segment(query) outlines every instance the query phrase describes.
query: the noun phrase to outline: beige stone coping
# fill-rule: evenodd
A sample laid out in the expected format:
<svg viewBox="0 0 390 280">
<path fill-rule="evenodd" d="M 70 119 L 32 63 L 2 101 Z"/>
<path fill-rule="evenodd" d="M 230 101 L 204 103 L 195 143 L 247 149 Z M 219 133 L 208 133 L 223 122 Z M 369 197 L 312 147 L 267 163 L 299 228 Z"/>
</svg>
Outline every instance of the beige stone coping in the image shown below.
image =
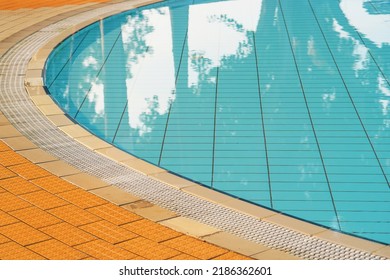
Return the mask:
<svg viewBox="0 0 390 280">
<path fill-rule="evenodd" d="M 65 30 L 58 36 L 44 45 L 32 58 L 29 63 L 25 78 L 25 84 L 26 90 L 34 103 L 47 118 L 62 131 L 90 149 L 130 168 L 185 192 L 266 221 L 339 244 L 390 258 L 390 247 L 385 245 L 334 231 L 260 207 L 204 187 L 191 181 L 175 175 L 166 170 L 146 162 L 122 151 L 97 137 L 68 118 L 64 113 L 47 94 L 43 86 L 43 79 L 42 75 L 45 63 L 49 55 L 57 45 L 77 31 L 97 21 L 124 11 L 118 10 L 84 22 Z M 287 253 L 272 249 L 230 234 L 181 216 L 171 211 L 152 204 L 142 199 L 125 192 L 114 186 L 110 186 L 106 183 L 95 177 L 74 168 L 59 159 L 53 157 L 42 150 L 33 146 L 11 125 L 0 116 L 0 125 L 1 123 L 0 138 L 15 146 L 17 152 L 58 176 L 111 202 L 146 218 L 174 229 L 248 256 L 258 259 L 299 259 Z M 134 8 L 157 2 L 160 0 L 140 0 L 131 2 Z"/>
</svg>

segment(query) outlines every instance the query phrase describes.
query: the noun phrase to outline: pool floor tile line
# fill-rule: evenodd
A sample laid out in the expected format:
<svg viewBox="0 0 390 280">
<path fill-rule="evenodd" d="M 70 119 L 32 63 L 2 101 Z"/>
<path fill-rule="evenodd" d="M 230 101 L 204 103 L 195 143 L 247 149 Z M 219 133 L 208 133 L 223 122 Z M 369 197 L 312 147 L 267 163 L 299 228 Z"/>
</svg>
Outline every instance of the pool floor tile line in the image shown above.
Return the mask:
<svg viewBox="0 0 390 280">
<path fill-rule="evenodd" d="M 204 223 L 256 243 L 263 244 L 285 257 L 292 254 L 300 258 L 315 259 L 384 259 L 384 255 L 376 255 L 371 251 L 357 249 L 334 243 L 269 222 L 257 219 L 253 216 L 210 202 L 199 196 L 188 194 L 141 174 L 90 150 L 68 137 L 51 123 L 35 106 L 27 95 L 23 85 L 32 86 L 43 86 L 41 77 L 20 77 L 32 56 L 48 41 L 61 34 L 65 28 L 71 28 L 83 22 L 92 22 L 95 17 L 109 12 L 114 13 L 133 7 L 130 3 L 120 3 L 92 10 L 91 12 L 76 15 L 49 26 L 12 46 L 0 59 L 0 63 L 6 63 L 12 67 L 1 78 L 0 110 L 18 130 L 12 132 L 11 125 L 5 125 L 9 129 L 0 136 L 6 138 L 24 135 L 37 146 L 77 168 L 98 177 L 112 185 L 117 186 L 149 201 L 165 207 L 188 219 Z M 182 254 L 173 257 L 186 256 L 210 258 L 220 258 L 237 255 L 219 247 L 202 248 L 208 244 L 180 233 L 175 242 L 159 239 L 162 244 L 182 252 Z M 91 257 L 116 258 L 110 253 L 115 253 L 115 257 L 132 258 L 143 258 L 121 248 L 114 249 L 113 244 L 98 239 L 77 245 L 75 249 L 83 251 Z M 103 204 L 96 204 L 92 198 L 91 204 L 82 204 L 80 199 L 81 191 L 60 192 L 60 197 L 84 211 Z M 120 226 L 127 230 L 140 230 L 139 226 L 134 229 L 133 224 L 138 224 L 142 221 L 142 229 L 151 228 L 150 221 L 143 219 Z M 24 172 L 25 179 L 30 180 L 42 178 L 49 175 L 30 166 L 34 172 Z M 102 236 L 107 227 L 97 224 L 96 226 L 83 228 Z M 23 169 L 14 168 L 13 172 L 7 173 L 8 168 L 4 167 L 5 178 L 17 176 Z M 58 234 L 63 231 L 54 230 L 56 225 L 52 225 L 44 229 L 46 233 L 56 234 L 61 238 L 65 237 Z M 1 200 L 1 210 L 9 212 L 10 204 L 4 206 Z M 18 203 L 19 209 L 30 206 L 29 202 L 23 205 L 22 200 Z M 149 231 L 140 231 L 139 235 L 155 236 Z M 384 251 L 385 246 L 378 244 L 377 251 Z M 263 258 L 262 252 L 258 252 L 254 257 Z M 110 242 L 122 241 L 122 239 L 117 239 Z M 30 255 L 37 254 L 30 250 Z M 3 231 L 10 236 L 9 231 Z M 197 205 L 196 210 L 192 205 Z M 112 249 L 107 251 L 108 246 Z"/>
<path fill-rule="evenodd" d="M 366 128 L 363 122 L 357 109 L 354 101 L 342 75 L 333 53 L 329 46 L 329 44 L 326 39 L 326 37 L 321 26 L 319 22 L 316 14 L 314 10 L 310 1 L 311 0 L 308 0 L 311 10 L 315 18 L 317 23 L 325 42 L 333 61 L 334 65 L 335 65 L 339 75 L 348 94 L 349 99 L 350 99 L 361 126 L 362 126 L 364 132 L 372 150 L 375 156 L 379 166 L 386 181 L 390 189 L 390 186 L 389 181 L 384 171 L 384 169 L 380 160 L 374 148 L 372 141 L 369 136 Z M 390 85 L 388 80 L 386 78 L 381 69 L 378 65 L 374 58 L 374 61 L 378 69 L 381 71 L 382 75 L 386 80 L 389 85 Z M 371 57 L 373 57 L 371 53 L 368 48 L 368 51 Z M 364 42 L 363 39 L 362 42 Z"/>
<path fill-rule="evenodd" d="M 169 109 L 168 110 L 166 124 L 165 123 L 163 138 L 159 155 L 158 162 L 158 166 L 162 165 L 161 164 L 162 157 L 164 150 L 164 146 L 167 133 L 167 131 L 169 124 L 170 117 L 172 109 L 173 104 L 172 101 L 169 105 Z M 185 39 L 182 47 L 179 63 L 176 75 L 175 76 L 175 86 L 177 83 L 180 71 L 183 58 L 184 50 L 186 42 Z M 188 38 L 188 28 L 186 31 L 185 38 Z M 119 130 L 119 125 L 118 128 Z"/>
<path fill-rule="evenodd" d="M 300 85 L 302 92 L 307 112 L 309 117 L 310 123 L 311 128 L 314 135 L 316 147 L 322 164 L 322 169 L 326 178 L 326 182 L 329 192 L 331 198 L 332 206 L 336 219 L 337 225 L 337 230 L 341 230 L 340 220 L 337 214 L 337 209 L 336 204 L 333 197 L 333 192 L 325 164 L 324 159 L 323 152 L 319 143 L 316 129 L 315 129 L 311 111 L 310 110 L 308 105 L 307 96 L 303 84 L 299 68 L 297 62 L 296 55 L 293 46 L 292 39 L 287 26 L 286 20 L 280 0 L 278 0 L 279 5 L 283 19 L 283 22 L 287 33 L 289 44 L 294 62 L 296 72 L 298 76 Z"/>
</svg>

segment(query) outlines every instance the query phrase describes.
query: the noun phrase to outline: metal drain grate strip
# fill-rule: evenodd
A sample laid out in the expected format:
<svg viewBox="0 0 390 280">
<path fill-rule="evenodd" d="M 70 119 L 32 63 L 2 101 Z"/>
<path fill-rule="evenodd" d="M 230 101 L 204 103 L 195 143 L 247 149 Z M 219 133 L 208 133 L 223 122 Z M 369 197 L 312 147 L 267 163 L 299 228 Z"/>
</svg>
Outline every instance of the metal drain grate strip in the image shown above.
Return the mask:
<svg viewBox="0 0 390 280">
<path fill-rule="evenodd" d="M 131 170 L 113 161 L 90 150 L 66 135 L 56 127 L 37 109 L 28 96 L 24 87 L 24 76 L 30 59 L 46 42 L 60 34 L 65 29 L 100 15 L 120 9 L 131 9 L 132 5 L 127 2 L 108 6 L 74 16 L 49 26 L 21 41 L 0 58 L 0 109 L 18 130 L 36 144 L 53 155 L 80 169 L 104 180 L 151 202 L 176 212 L 183 216 L 188 217 L 231 233 L 251 241 L 307 259 L 384 259 L 383 257 L 350 248 L 313 237 L 246 215 L 220 205 L 215 204 L 183 192 Z"/>
</svg>

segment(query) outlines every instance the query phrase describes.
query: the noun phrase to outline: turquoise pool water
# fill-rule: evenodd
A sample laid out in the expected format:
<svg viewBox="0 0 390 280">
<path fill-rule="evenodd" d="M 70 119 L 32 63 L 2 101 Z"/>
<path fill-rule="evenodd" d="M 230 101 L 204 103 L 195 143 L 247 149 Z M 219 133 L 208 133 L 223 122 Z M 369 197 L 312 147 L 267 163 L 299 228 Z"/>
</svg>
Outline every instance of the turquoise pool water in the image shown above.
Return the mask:
<svg viewBox="0 0 390 280">
<path fill-rule="evenodd" d="M 206 186 L 269 208 L 340 231 L 389 244 L 390 238 L 390 1 L 366 0 L 279 0 L 193 1 L 166 1 L 137 9 L 102 20 L 71 36 L 53 51 L 46 65 L 45 84 L 53 98 L 69 116 L 104 140 L 130 153 Z"/>
</svg>

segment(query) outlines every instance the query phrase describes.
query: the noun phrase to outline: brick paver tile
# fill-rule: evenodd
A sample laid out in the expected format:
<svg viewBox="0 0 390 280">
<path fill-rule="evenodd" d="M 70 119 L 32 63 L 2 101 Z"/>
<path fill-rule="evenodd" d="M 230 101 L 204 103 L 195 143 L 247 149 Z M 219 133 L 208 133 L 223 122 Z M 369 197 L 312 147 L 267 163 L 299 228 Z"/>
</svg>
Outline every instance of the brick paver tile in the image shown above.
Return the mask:
<svg viewBox="0 0 390 280">
<path fill-rule="evenodd" d="M 66 223 L 62 223 L 60 224 L 56 224 L 48 227 L 42 228 L 40 230 L 54 238 L 70 246 L 73 246 L 91 241 L 96 239 L 96 237 L 78 228 Z"/>
<path fill-rule="evenodd" d="M 50 214 L 36 207 L 28 207 L 30 208 L 25 208 L 11 212 L 9 213 L 13 216 L 24 222 L 29 225 L 35 228 L 39 228 L 48 226 L 62 222 L 61 220 Z"/>
<path fill-rule="evenodd" d="M 147 259 L 154 260 L 163 260 L 171 258 L 180 254 L 180 252 L 151 240 L 147 239 L 143 237 L 138 237 L 119 244 L 118 245 L 127 250 Z"/>
<path fill-rule="evenodd" d="M 0 141 L 0 152 L 11 150 L 7 144 L 5 144 L 1 139 Z"/>
<path fill-rule="evenodd" d="M 10 239 L 1 234 L 0 235 L 0 244 L 1 244 L 11 241 Z M 0 258 L 1 260 L 1 256 Z"/>
<path fill-rule="evenodd" d="M 63 206 L 52 209 L 47 212 L 49 212 L 55 216 L 75 226 L 79 226 L 95 222 L 101 220 L 101 218 L 89 212 L 74 205 L 70 204 Z"/>
<path fill-rule="evenodd" d="M 0 233 L 12 240 L 24 246 L 27 245 L 33 244 L 39 242 L 49 239 L 49 236 L 37 230 L 32 227 L 20 222 L 21 223 L 16 223 L 1 227 L 0 228 Z"/>
<path fill-rule="evenodd" d="M 24 200 L 10 193 L 6 192 L 4 193 L 0 193 L 0 209 L 6 212 L 12 211 L 24 208 L 32 206 L 31 205 L 31 204 Z"/>
<path fill-rule="evenodd" d="M 13 178 L 3 179 L 5 180 L 0 180 L 0 186 L 7 190 L 8 191 L 16 195 L 19 195 L 41 190 L 39 187 L 20 177 L 11 177 Z"/>
<path fill-rule="evenodd" d="M 75 248 L 86 253 L 94 258 L 102 260 L 126 260 L 133 259 L 137 257 L 137 255 L 119 247 L 102 240 L 97 240 L 76 246 Z"/>
<path fill-rule="evenodd" d="M 8 214 L 3 211 L 0 210 L 0 227 L 6 225 L 7 225 L 18 222 L 18 220 Z"/>
<path fill-rule="evenodd" d="M 51 209 L 57 207 L 63 206 L 68 204 L 68 202 L 46 191 L 42 190 L 43 191 L 38 191 L 31 193 L 26 194 L 19 196 L 34 205 L 44 210 Z"/>
<path fill-rule="evenodd" d="M 120 207 L 110 203 L 109 203 L 102 205 L 88 209 L 88 211 L 114 224 L 119 225 L 120 225 L 136 221 L 141 219 L 143 218 L 126 210 Z"/>
<path fill-rule="evenodd" d="M 28 163 L 28 160 L 27 160 L 22 156 L 13 151 L 3 151 L 5 152 L 0 152 L 0 164 L 7 167 L 8 166 L 16 165 L 26 163 Z"/>
<path fill-rule="evenodd" d="M 0 180 L 3 179 L 13 177 L 17 176 L 16 175 L 16 174 L 7 168 L 0 165 Z"/>
<path fill-rule="evenodd" d="M 31 182 L 48 191 L 49 192 L 56 194 L 62 192 L 70 191 L 71 190 L 76 189 L 78 188 L 74 185 L 58 177 L 54 176 L 49 176 L 40 178 L 32 180 L 31 181 Z"/>
<path fill-rule="evenodd" d="M 176 238 L 168 240 L 161 243 L 170 247 L 187 254 L 191 255 L 200 259 L 211 259 L 219 256 L 228 252 L 229 251 L 208 243 L 204 242 L 192 237 L 186 236 L 181 236 Z"/>
<path fill-rule="evenodd" d="M 68 192 L 59 193 L 58 196 L 59 196 L 73 204 L 79 207 L 84 209 L 98 206 L 104 204 L 108 203 L 107 202 L 106 200 L 102 199 L 95 195 L 87 192 L 87 191 L 79 189 L 74 189 L 76 190 L 66 191 Z"/>
<path fill-rule="evenodd" d="M 125 229 L 111 223 L 107 221 L 99 221 L 94 223 L 86 225 L 79 227 L 85 231 L 90 233 L 104 240 L 113 244 L 125 241 L 137 237 L 137 235 Z"/>
<path fill-rule="evenodd" d="M 30 180 L 34 179 L 51 175 L 49 172 L 42 168 L 30 162 L 29 163 L 21 164 L 9 167 L 10 170 L 18 174 L 24 178 L 28 180 Z"/>
<path fill-rule="evenodd" d="M 14 242 L 9 242 L 0 245 L 0 259 L 5 260 L 41 260 L 45 259 L 44 257 L 20 245 Z"/>
<path fill-rule="evenodd" d="M 212 259 L 214 260 L 253 260 L 252 258 L 233 252 L 229 251 L 231 252 L 226 253 L 215 258 Z"/>
<path fill-rule="evenodd" d="M 42 1 L 44 0 L 38 1 L 23 1 L 20 0 L 16 1 L 10 1 L 0 2 L 0 9 L 3 10 L 13 10 L 24 9 L 20 11 L 22 11 L 26 9 L 37 9 L 45 7 L 51 7 L 51 10 L 59 10 L 53 7 L 59 7 L 70 5 L 70 4 L 75 5 L 80 5 L 92 3 L 103 3 L 108 2 L 113 0 L 66 0 L 68 1 L 62 0 L 54 1 L 50 0 Z"/>
<path fill-rule="evenodd" d="M 186 254 L 180 254 L 176 256 L 175 256 L 169 259 L 172 260 L 199 260 L 199 259 L 193 256 Z"/>
<path fill-rule="evenodd" d="M 65 244 L 56 240 L 52 239 L 50 240 L 31 245 L 27 247 L 29 249 L 43 256 L 48 259 L 55 260 L 77 260 L 82 259 L 88 257 L 88 255 Z"/>
<path fill-rule="evenodd" d="M 145 219 L 141 219 L 143 220 L 136 221 L 122 226 L 122 227 L 131 231 L 137 234 L 154 241 L 159 242 L 170 239 L 176 237 L 181 236 L 182 234 L 178 232 L 164 226 L 155 223 Z"/>
<path fill-rule="evenodd" d="M 145 258 L 137 255 L 137 256 L 132 259 L 133 260 L 149 260 Z"/>
</svg>

